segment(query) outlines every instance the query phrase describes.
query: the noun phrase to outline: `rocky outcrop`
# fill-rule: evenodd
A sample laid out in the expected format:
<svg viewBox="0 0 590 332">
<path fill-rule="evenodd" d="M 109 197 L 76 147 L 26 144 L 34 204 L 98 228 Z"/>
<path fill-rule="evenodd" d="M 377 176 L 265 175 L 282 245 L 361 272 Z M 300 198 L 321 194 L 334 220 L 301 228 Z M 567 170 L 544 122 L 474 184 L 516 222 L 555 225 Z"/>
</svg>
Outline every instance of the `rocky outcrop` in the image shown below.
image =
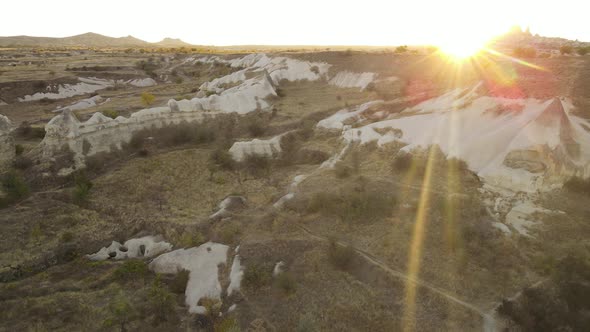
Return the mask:
<svg viewBox="0 0 590 332">
<path fill-rule="evenodd" d="M 344 128 L 343 136 L 346 141 L 365 143 L 376 141 L 379 146 L 395 141 L 407 144 L 404 151 L 436 145 L 449 157 L 454 157 L 464 160 L 469 168 L 491 185 L 517 191 L 532 192 L 560 187 L 566 179 L 572 176 L 588 178 L 590 174 L 590 134 L 588 121 L 570 114 L 568 110 L 573 107 L 568 101 L 557 98 L 545 101 L 533 99 L 506 99 L 487 96 L 479 85 L 471 89 L 457 89 L 439 97 L 424 102 L 388 119 L 376 122 L 357 128 L 348 128 L 342 125 L 344 119 L 365 119 L 356 111 L 339 113 L 321 123 L 326 128 Z M 398 129 L 397 133 L 388 129 Z"/>
<path fill-rule="evenodd" d="M 234 160 L 238 161 L 242 161 L 249 155 L 265 156 L 269 157 L 273 157 L 277 155 L 281 152 L 281 141 L 282 135 L 279 135 L 267 140 L 254 139 L 250 141 L 235 142 L 229 150 L 229 152 Z"/>
<path fill-rule="evenodd" d="M 368 85 L 374 81 L 378 74 L 370 72 L 357 73 L 346 71 L 341 71 L 336 74 L 329 82 L 330 85 L 332 85 L 343 88 L 360 88 L 360 90 L 366 89 Z"/>
<path fill-rule="evenodd" d="M 5 116 L 0 114 L 0 171 L 6 167 L 11 163 L 15 156 L 15 150 L 14 141 L 12 136 L 13 126 L 10 120 Z"/>
<path fill-rule="evenodd" d="M 218 206 L 218 211 L 217 211 L 209 217 L 212 220 L 219 220 L 231 216 L 232 212 L 234 212 L 244 207 L 246 202 L 245 198 L 241 196 L 227 196 Z"/>
</svg>

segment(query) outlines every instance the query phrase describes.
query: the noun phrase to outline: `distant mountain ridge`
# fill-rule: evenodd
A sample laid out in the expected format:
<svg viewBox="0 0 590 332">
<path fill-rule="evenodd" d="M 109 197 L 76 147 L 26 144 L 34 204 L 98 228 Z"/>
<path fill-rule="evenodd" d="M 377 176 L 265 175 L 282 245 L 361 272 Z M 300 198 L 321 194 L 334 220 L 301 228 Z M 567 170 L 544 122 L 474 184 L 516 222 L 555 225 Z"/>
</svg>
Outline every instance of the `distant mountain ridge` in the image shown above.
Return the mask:
<svg viewBox="0 0 590 332">
<path fill-rule="evenodd" d="M 102 35 L 92 32 L 63 38 L 55 37 L 14 36 L 4 37 L 0 37 L 0 47 L 104 47 L 102 48 L 111 47 L 117 48 L 134 47 L 187 47 L 194 46 L 179 39 L 169 38 L 165 38 L 161 41 L 156 43 L 151 43 L 131 36 L 116 38 Z"/>
</svg>

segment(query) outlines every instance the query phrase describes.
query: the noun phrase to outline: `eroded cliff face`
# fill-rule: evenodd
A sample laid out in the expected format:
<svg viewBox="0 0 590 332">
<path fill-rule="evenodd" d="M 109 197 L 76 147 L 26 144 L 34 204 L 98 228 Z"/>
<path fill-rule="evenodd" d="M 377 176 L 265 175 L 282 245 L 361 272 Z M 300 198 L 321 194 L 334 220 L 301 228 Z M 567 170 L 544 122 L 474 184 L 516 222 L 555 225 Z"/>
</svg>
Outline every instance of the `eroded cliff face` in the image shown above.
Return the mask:
<svg viewBox="0 0 590 332">
<path fill-rule="evenodd" d="M 14 141 L 12 134 L 13 127 L 11 122 L 6 116 L 0 115 L 0 170 L 2 170 L 8 166 L 11 163 L 15 156 L 15 152 Z"/>
</svg>

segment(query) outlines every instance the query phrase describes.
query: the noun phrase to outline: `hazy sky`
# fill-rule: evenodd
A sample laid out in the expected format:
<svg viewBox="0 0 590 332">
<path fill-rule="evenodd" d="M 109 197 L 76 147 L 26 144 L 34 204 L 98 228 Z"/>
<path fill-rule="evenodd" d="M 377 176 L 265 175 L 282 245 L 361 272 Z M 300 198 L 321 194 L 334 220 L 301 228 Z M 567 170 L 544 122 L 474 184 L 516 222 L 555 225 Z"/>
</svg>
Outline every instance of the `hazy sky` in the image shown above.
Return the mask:
<svg viewBox="0 0 590 332">
<path fill-rule="evenodd" d="M 141 1 L 123 0 L 101 0 L 93 1 L 71 0 L 4 0 L 1 5 L 0 36 L 24 35 L 64 37 L 87 32 L 94 32 L 115 37 L 130 35 L 152 42 L 158 41 L 165 37 L 175 37 L 194 44 L 219 45 L 252 44 L 383 45 L 442 43 L 451 39 L 482 39 L 505 31 L 512 25 L 530 26 L 533 33 L 590 41 L 590 26 L 587 20 L 588 6 L 584 0 L 490 0 L 486 1 L 432 0 L 378 1 L 374 0 L 338 1 L 306 0 L 285 1 L 275 0 L 145 0 Z"/>
</svg>

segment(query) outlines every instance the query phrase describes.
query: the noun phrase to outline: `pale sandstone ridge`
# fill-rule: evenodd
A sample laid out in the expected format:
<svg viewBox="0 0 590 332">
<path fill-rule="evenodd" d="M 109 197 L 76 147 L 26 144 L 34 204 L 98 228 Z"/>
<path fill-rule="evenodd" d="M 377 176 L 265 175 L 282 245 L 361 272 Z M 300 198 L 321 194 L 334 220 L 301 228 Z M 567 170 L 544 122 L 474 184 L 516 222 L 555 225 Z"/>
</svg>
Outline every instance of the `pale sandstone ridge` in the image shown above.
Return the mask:
<svg viewBox="0 0 590 332">
<path fill-rule="evenodd" d="M 6 167 L 11 163 L 15 156 L 15 151 L 14 140 L 12 136 L 13 126 L 10 120 L 5 116 L 0 114 L 0 170 Z"/>
<path fill-rule="evenodd" d="M 218 265 L 223 264 L 227 264 L 227 256 L 229 247 L 222 244 L 208 242 L 198 247 L 175 250 L 156 257 L 149 265 L 150 269 L 157 273 L 171 274 L 175 274 L 183 270 L 189 271 L 189 278 L 185 292 L 185 301 L 191 313 L 204 314 L 208 311 L 204 306 L 198 305 L 200 299 L 207 297 L 213 299 L 221 300 L 222 287 L 219 281 Z M 239 257 L 235 256 L 232 268 L 231 284 L 228 293 L 239 290 L 239 285 L 241 281 L 241 269 Z"/>
<path fill-rule="evenodd" d="M 283 135 L 279 135 L 267 140 L 255 139 L 249 141 L 235 142 L 229 150 L 229 152 L 234 160 L 238 161 L 242 161 L 249 155 L 272 157 L 277 156 L 281 151 L 281 139 Z"/>
<path fill-rule="evenodd" d="M 370 72 L 357 73 L 346 71 L 341 71 L 336 74 L 329 82 L 330 85 L 332 85 L 343 88 L 360 88 L 361 90 L 365 90 L 369 84 L 373 82 L 376 78 L 378 74 Z"/>
<path fill-rule="evenodd" d="M 359 128 L 351 128 L 343 122 L 352 118 L 363 120 L 362 112 L 357 110 L 339 113 L 319 125 L 326 128 L 343 128 L 343 137 L 346 142 L 358 142 L 362 144 L 375 141 L 380 146 L 396 140 L 408 144 L 403 150 L 423 149 L 437 144 L 448 158 L 454 157 L 464 160 L 469 168 L 491 185 L 512 190 L 532 192 L 560 187 L 567 178 L 574 176 L 586 178 L 590 176 L 590 134 L 586 129 L 588 121 L 570 114 L 571 104 L 558 98 L 545 101 L 533 99 L 509 99 L 486 96 L 479 85 L 471 89 L 458 89 L 436 98 L 426 101 L 399 114 L 392 114 L 388 119 L 371 123 Z"/>
<path fill-rule="evenodd" d="M 98 98 L 85 100 L 62 109 L 62 113 L 53 118 L 46 126 L 46 135 L 40 147 L 44 158 L 51 158 L 66 146 L 73 150 L 77 166 L 83 166 L 85 157 L 102 152 L 110 152 L 129 142 L 135 132 L 147 128 L 164 126 L 184 122 L 201 121 L 207 116 L 214 116 L 218 113 L 232 113 L 244 114 L 258 110 L 266 110 L 270 108 L 269 97 L 277 97 L 276 86 L 281 81 L 313 80 L 326 79 L 330 65 L 326 63 L 304 61 L 283 57 L 270 57 L 265 54 L 250 54 L 241 58 L 226 60 L 219 57 L 189 58 L 187 62 L 203 62 L 207 63 L 220 62 L 226 63 L 233 67 L 244 69 L 202 85 L 198 96 L 189 100 L 170 100 L 166 106 L 141 110 L 133 114 L 129 118 L 121 117 L 111 119 L 97 112 L 87 122 L 80 122 L 70 110 L 90 107 L 102 101 Z M 48 87 L 48 92 L 25 97 L 22 101 L 35 100 L 43 98 L 58 99 L 91 92 L 119 83 L 145 86 L 155 83 L 148 79 L 132 80 L 121 82 L 91 78 L 80 78 L 81 83 L 73 85 L 63 85 Z M 246 154 L 274 155 L 280 151 L 280 137 L 265 141 L 237 142 L 230 151 L 236 160 L 242 160 Z M 205 90 L 216 94 L 207 96 Z"/>
<path fill-rule="evenodd" d="M 24 102 L 40 100 L 45 98 L 54 100 L 63 99 L 86 94 L 93 93 L 99 90 L 114 86 L 117 84 L 125 84 L 140 87 L 145 87 L 157 85 L 156 81 L 151 78 L 124 80 L 111 80 L 92 77 L 83 78 L 83 77 L 77 78 L 80 82 L 76 84 L 54 84 L 46 86 L 46 92 L 39 92 L 32 95 L 27 95 L 21 98 L 18 98 L 19 102 Z"/>
</svg>

